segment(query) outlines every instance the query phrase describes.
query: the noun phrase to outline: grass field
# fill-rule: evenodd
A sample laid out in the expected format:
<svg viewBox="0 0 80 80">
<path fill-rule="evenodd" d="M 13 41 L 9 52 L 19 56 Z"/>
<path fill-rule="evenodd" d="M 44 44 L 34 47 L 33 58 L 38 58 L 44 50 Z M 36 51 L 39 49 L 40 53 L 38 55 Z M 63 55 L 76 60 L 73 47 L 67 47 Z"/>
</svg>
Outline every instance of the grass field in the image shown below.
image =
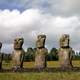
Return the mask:
<svg viewBox="0 0 80 80">
<path fill-rule="evenodd" d="M 22 73 L 18 72 L 8 72 L 0 73 L 0 80 L 80 80 L 80 72 L 79 71 L 75 72 L 72 71 L 71 73 L 71 71 L 67 72 L 69 71 L 65 72 L 60 71 L 62 72 L 59 71 L 55 72 L 48 72 L 42 71 L 44 72 L 20 72 Z M 53 68 L 54 66 L 54 68 L 59 67 L 59 65 L 58 61 L 49 61 L 51 62 L 47 62 L 49 68 Z M 34 62 L 24 62 L 24 68 L 33 68 L 34 66 Z M 3 62 L 3 68 L 7 68 L 7 69 L 11 68 L 12 64 L 11 63 L 7 63 Z M 73 61 L 74 68 L 76 65 L 76 67 L 80 67 L 80 61 Z"/>
</svg>

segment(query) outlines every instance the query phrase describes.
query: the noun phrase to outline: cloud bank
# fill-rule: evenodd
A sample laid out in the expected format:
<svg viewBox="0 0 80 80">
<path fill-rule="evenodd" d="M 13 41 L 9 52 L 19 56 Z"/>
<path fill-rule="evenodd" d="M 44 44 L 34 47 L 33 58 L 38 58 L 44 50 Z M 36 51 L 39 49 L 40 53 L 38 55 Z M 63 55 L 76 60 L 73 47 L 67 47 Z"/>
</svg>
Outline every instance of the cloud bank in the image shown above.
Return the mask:
<svg viewBox="0 0 80 80">
<path fill-rule="evenodd" d="M 7 8 L 8 9 L 13 10 L 14 9 L 18 9 L 20 11 L 25 11 L 23 10 L 34 8 L 35 9 L 39 9 L 43 11 L 45 12 L 43 13 L 51 13 L 52 15 L 59 16 L 59 15 L 62 16 L 74 16 L 75 15 L 80 16 L 80 0 L 0 0 L 0 9 L 4 9 L 3 10 Z"/>
<path fill-rule="evenodd" d="M 25 41 L 24 45 L 24 49 L 26 49 L 28 47 L 35 47 L 35 41 L 38 34 L 42 33 L 47 35 L 46 46 L 49 50 L 50 49 L 53 47 L 57 47 L 57 48 L 59 47 L 58 42 L 58 40 L 61 34 L 65 33 L 70 34 L 71 40 L 71 45 L 75 50 L 79 50 L 80 44 L 79 46 L 80 37 L 79 39 L 80 29 L 80 17 L 76 16 L 63 17 L 61 16 L 55 16 L 49 13 L 45 13 L 42 11 L 41 10 L 32 8 L 33 9 L 28 9 L 22 12 L 22 13 L 18 10 L 17 9 L 10 11 L 9 9 L 1 10 L 0 11 L 0 40 L 3 44 L 3 46 L 2 51 L 11 52 L 12 50 L 12 46 L 14 38 L 19 37 L 23 37 Z"/>
</svg>

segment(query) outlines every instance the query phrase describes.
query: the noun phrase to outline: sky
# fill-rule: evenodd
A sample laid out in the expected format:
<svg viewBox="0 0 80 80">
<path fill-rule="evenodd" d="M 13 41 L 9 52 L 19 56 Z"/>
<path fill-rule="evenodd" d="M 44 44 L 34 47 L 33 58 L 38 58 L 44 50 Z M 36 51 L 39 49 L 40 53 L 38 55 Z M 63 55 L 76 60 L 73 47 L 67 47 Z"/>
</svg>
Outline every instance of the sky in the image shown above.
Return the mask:
<svg viewBox="0 0 80 80">
<path fill-rule="evenodd" d="M 47 37 L 46 41 L 46 45 L 45 45 L 49 50 L 54 47 L 57 48 L 59 48 L 59 39 L 62 34 L 69 34 L 70 36 L 70 46 L 76 51 L 80 51 L 80 18 L 80 0 L 0 0 L 0 40 L 3 44 L 2 48 L 2 52 L 11 53 L 13 50 L 13 42 L 15 38 L 19 37 L 23 37 L 24 39 L 24 43 L 23 47 L 25 50 L 29 47 L 36 48 L 35 43 L 37 36 L 37 35 L 41 34 L 45 34 Z"/>
</svg>

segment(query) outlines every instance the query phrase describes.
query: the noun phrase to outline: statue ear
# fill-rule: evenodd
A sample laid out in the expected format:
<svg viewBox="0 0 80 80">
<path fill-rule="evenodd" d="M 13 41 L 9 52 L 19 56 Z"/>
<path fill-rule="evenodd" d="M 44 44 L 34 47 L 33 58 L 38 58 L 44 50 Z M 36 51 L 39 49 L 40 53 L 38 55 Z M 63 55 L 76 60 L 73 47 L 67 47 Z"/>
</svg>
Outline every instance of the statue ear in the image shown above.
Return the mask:
<svg viewBox="0 0 80 80">
<path fill-rule="evenodd" d="M 20 38 L 21 40 L 25 40 L 22 38 L 24 37 Z"/>
<path fill-rule="evenodd" d="M 16 41 L 16 39 L 13 40 Z"/>
<path fill-rule="evenodd" d="M 16 43 L 16 41 L 18 40 L 14 39 L 14 43 Z"/>
<path fill-rule="evenodd" d="M 24 38 L 20 38 L 22 39 L 20 40 L 24 42 Z"/>
</svg>

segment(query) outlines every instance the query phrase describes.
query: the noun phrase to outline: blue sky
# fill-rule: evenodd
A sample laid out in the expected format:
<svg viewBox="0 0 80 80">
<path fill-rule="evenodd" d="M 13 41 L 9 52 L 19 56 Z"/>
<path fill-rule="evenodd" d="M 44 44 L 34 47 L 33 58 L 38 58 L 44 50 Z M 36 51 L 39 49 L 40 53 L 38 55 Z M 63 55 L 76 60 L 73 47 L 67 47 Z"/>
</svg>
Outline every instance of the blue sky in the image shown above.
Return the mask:
<svg viewBox="0 0 80 80">
<path fill-rule="evenodd" d="M 23 37 L 25 41 L 23 48 L 25 49 L 29 47 L 35 47 L 35 42 L 37 35 L 42 33 L 47 35 L 46 46 L 49 50 L 50 49 L 53 47 L 59 48 L 59 37 L 63 34 L 65 33 L 70 34 L 71 44 L 70 42 L 71 48 L 72 46 L 74 50 L 78 50 L 79 52 L 80 46 L 80 28 L 80 0 L 0 0 L 0 41 L 3 43 L 2 52 L 6 52 L 6 53 L 10 52 L 11 53 L 13 49 L 13 42 L 14 38 L 19 37 Z"/>
<path fill-rule="evenodd" d="M 79 5 L 80 1 L 78 0 L 0 0 L 0 9 L 4 10 L 5 9 L 11 9 L 9 10 L 17 9 L 22 12 L 23 11 L 27 9 L 34 8 L 36 8 L 42 10 L 44 12 L 48 12 L 53 14 L 54 15 L 68 16 L 75 15 L 79 15 L 80 11 L 79 10 L 80 6 Z"/>
<path fill-rule="evenodd" d="M 25 9 L 24 4 L 19 1 L 21 0 L 1 0 L 0 3 L 0 9 L 4 10 L 5 9 L 11 9 L 9 10 L 17 9 L 21 11 L 23 11 Z"/>
<path fill-rule="evenodd" d="M 29 8 L 34 8 L 32 7 L 36 8 L 34 7 L 37 6 L 37 8 L 47 8 L 48 6 L 47 0 L 42 0 L 38 2 L 37 1 L 34 3 L 32 3 L 36 0 L 1 0 L 0 3 L 0 7 L 2 10 L 7 9 L 14 10 L 12 9 L 17 9 L 21 11 L 22 11 Z M 35 3 L 36 5 L 34 5 Z M 40 2 L 40 3 L 39 4 L 39 2 Z"/>
</svg>

